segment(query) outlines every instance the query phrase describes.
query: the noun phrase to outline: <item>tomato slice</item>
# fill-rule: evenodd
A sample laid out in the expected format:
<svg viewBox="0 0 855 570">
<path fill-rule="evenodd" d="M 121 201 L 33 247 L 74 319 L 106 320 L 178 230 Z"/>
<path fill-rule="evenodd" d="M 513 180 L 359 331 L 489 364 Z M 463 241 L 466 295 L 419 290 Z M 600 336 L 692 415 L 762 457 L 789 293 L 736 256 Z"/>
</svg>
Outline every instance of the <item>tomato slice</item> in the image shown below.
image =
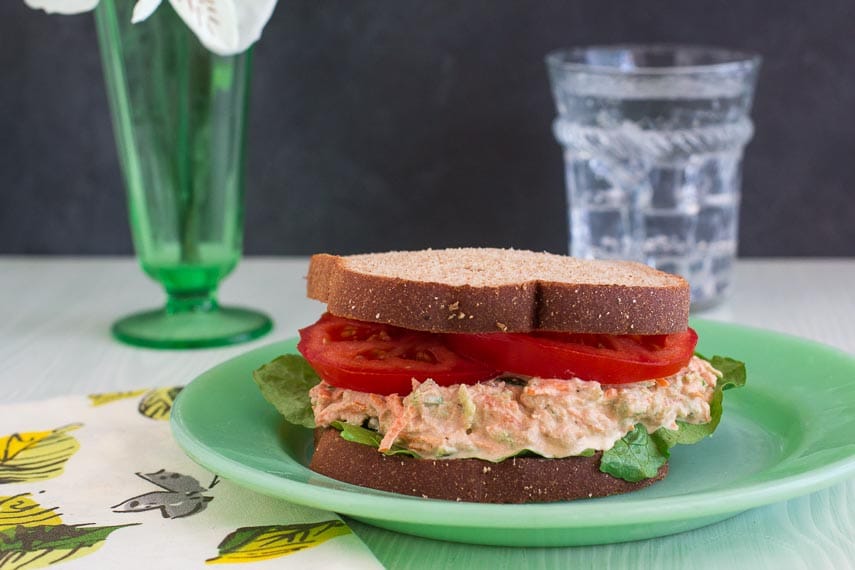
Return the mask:
<svg viewBox="0 0 855 570">
<path fill-rule="evenodd" d="M 498 372 L 490 366 L 457 354 L 446 345 L 444 335 L 415 331 L 383 324 L 358 321 L 334 316 L 328 313 L 313 325 L 300 330 L 298 349 L 322 379 L 335 386 L 364 392 L 407 395 L 412 389 L 412 379 L 423 381 L 430 378 L 440 385 L 469 384 L 495 377 Z"/>
<path fill-rule="evenodd" d="M 664 377 L 674 374 L 684 367 L 692 357 L 698 338 L 694 330 L 689 328 L 684 332 L 666 335 L 623 335 L 577 334 L 542 332 L 527 334 L 519 333 L 447 334 L 448 345 L 458 353 L 507 372 L 549 378 L 567 378 L 576 377 L 608 384 L 619 384 Z"/>
</svg>

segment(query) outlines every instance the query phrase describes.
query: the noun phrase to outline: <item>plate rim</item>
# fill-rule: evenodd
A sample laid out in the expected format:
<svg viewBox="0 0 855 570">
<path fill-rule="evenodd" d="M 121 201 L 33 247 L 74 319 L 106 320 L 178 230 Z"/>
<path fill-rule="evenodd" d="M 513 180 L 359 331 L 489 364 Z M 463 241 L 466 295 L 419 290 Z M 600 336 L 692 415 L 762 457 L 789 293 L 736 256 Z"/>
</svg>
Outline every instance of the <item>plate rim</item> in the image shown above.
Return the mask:
<svg viewBox="0 0 855 570">
<path fill-rule="evenodd" d="M 475 527 L 495 530 L 560 528 L 571 529 L 615 526 L 614 509 L 620 509 L 620 524 L 661 523 L 734 514 L 753 508 L 812 493 L 855 475 L 855 454 L 800 473 L 740 486 L 736 489 L 719 489 L 666 497 L 633 498 L 632 494 L 623 495 L 620 504 L 604 503 L 595 499 L 554 503 L 498 504 L 443 501 L 377 491 L 343 483 L 315 473 L 289 455 L 289 460 L 318 480 L 346 488 L 338 489 L 297 481 L 245 465 L 214 450 L 193 434 L 183 420 L 182 402 L 187 399 L 221 368 L 272 350 L 293 351 L 294 338 L 290 338 L 261 346 L 226 360 L 200 374 L 188 384 L 175 401 L 170 421 L 174 438 L 182 449 L 195 461 L 237 484 L 302 505 L 325 509 L 353 517 L 398 523 L 461 528 Z M 796 342 L 813 350 L 820 350 L 846 360 L 855 369 L 855 357 L 844 351 L 812 340 L 785 333 L 720 321 L 692 319 L 694 325 L 743 330 L 749 333 L 777 337 L 787 342 Z M 397 502 L 403 509 L 378 508 L 378 500 Z M 406 506 L 418 505 L 418 518 L 414 521 L 413 510 Z"/>
</svg>

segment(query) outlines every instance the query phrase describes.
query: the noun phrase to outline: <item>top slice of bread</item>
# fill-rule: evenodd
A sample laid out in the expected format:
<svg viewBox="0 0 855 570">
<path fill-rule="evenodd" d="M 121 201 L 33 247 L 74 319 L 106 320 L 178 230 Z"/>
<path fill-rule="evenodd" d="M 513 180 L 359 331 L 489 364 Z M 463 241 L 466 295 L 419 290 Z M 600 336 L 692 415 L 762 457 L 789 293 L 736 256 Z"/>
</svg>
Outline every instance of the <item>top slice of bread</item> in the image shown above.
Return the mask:
<svg viewBox="0 0 855 570">
<path fill-rule="evenodd" d="M 329 312 L 338 316 L 433 332 L 528 332 L 536 330 L 615 334 L 664 334 L 684 331 L 688 325 L 690 293 L 688 283 L 683 279 L 634 262 L 585 260 L 547 253 L 489 248 L 461 248 L 339 256 L 321 254 L 311 257 L 307 281 L 308 297 L 327 303 Z"/>
</svg>

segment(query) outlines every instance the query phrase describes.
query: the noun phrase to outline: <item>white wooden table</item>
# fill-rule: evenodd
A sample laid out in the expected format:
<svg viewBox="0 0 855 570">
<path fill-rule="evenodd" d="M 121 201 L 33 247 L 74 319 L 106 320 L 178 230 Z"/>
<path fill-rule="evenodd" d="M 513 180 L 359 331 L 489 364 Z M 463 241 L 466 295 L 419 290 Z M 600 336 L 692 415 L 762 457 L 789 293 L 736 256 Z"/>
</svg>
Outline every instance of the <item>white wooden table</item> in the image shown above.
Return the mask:
<svg viewBox="0 0 855 570">
<path fill-rule="evenodd" d="M 304 297 L 305 258 L 257 258 L 245 260 L 223 286 L 220 297 L 225 304 L 247 305 L 267 311 L 277 324 L 274 332 L 259 341 L 234 347 L 191 351 L 158 351 L 126 347 L 110 338 L 109 324 L 123 314 L 161 304 L 163 297 L 157 285 L 147 280 L 131 258 L 26 258 L 0 257 L 0 392 L 3 402 L 34 400 L 65 394 L 84 394 L 152 386 L 183 384 L 217 363 L 261 345 L 293 336 L 298 328 L 315 320 L 324 307 Z M 684 568 L 855 569 L 855 479 L 808 496 L 746 512 L 727 521 L 688 533 L 646 541 L 606 546 L 547 549 L 522 549 L 468 546 L 416 538 L 384 531 L 354 521 L 350 524 L 388 568 L 536 568 Z M 855 354 L 855 260 L 750 260 L 738 262 L 734 294 L 726 304 L 698 316 L 756 326 L 810 338 Z"/>
</svg>

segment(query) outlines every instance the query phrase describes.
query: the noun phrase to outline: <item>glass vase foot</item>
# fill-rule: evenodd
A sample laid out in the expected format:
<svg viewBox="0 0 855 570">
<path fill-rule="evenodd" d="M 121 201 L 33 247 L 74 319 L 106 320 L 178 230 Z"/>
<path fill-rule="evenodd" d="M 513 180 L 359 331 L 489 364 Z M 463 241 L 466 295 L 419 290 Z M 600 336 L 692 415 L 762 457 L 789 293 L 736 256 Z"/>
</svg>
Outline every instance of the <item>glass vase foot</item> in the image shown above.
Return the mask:
<svg viewBox="0 0 855 570">
<path fill-rule="evenodd" d="M 115 338 L 130 345 L 152 348 L 171 349 L 202 348 L 224 346 L 246 342 L 263 336 L 272 329 L 272 321 L 268 316 L 260 312 L 248 309 L 219 306 L 210 310 L 173 313 L 163 309 L 140 312 L 123 318 L 113 324 L 112 333 Z"/>
</svg>

